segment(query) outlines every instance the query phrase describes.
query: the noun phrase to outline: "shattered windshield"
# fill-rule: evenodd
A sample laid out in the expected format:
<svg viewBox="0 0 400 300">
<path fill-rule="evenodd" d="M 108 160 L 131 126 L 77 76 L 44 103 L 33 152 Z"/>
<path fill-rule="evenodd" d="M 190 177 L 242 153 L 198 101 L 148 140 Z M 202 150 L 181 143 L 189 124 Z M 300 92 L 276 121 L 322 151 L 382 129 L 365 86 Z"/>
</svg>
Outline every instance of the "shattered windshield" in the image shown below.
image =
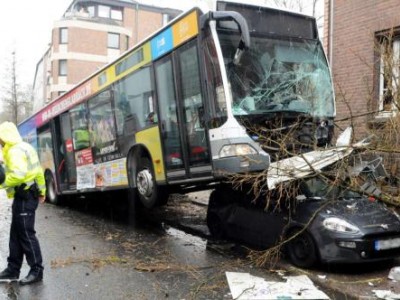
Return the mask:
<svg viewBox="0 0 400 300">
<path fill-rule="evenodd" d="M 286 111 L 303 113 L 318 117 L 332 117 L 334 113 L 334 100 L 330 73 L 321 44 L 315 40 L 281 39 L 251 36 L 251 48 L 244 53 L 238 65 L 234 64 L 233 59 L 240 37 L 231 32 L 227 33 L 219 32 L 221 44 L 233 96 L 233 115 L 251 115 L 272 112 L 282 112 Z"/>
</svg>

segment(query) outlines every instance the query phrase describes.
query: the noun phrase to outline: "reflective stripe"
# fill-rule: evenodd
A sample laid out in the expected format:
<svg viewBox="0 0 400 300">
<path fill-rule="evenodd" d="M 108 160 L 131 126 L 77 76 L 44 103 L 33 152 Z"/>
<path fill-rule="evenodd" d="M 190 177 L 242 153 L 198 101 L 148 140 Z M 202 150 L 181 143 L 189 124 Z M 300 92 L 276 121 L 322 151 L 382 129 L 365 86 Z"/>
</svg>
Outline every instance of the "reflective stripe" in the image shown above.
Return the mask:
<svg viewBox="0 0 400 300">
<path fill-rule="evenodd" d="M 23 177 L 25 177 L 27 174 L 27 172 L 17 171 L 19 170 L 13 172 L 13 173 L 18 176 Z"/>
<path fill-rule="evenodd" d="M 34 163 L 32 161 L 33 158 L 31 154 L 28 150 L 29 149 L 24 149 L 26 148 L 22 146 L 25 144 L 23 144 L 16 145 L 16 148 L 19 149 L 24 152 L 25 155 L 27 159 L 28 165 L 27 163 L 28 172 L 32 171 L 37 168 L 41 166 L 40 165 L 39 161 L 38 161 Z M 24 174 L 23 176 L 25 176 Z"/>
<path fill-rule="evenodd" d="M 45 189 L 46 187 L 46 185 L 38 185 L 38 188 L 41 189 Z"/>
</svg>

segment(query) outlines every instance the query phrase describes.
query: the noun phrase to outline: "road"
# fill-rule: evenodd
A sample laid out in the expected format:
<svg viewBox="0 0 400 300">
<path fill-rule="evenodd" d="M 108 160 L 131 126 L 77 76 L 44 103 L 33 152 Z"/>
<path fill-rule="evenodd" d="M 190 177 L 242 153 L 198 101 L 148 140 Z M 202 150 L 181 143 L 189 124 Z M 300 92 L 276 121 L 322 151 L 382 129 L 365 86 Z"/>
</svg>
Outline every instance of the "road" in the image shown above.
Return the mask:
<svg viewBox="0 0 400 300">
<path fill-rule="evenodd" d="M 207 250 L 208 244 L 205 239 L 193 236 L 151 220 L 147 224 L 133 228 L 120 220 L 108 207 L 108 202 L 100 199 L 87 201 L 67 207 L 59 207 L 48 204 L 41 205 L 37 212 L 36 231 L 41 244 L 45 263 L 44 282 L 29 286 L 21 286 L 16 282 L 0 284 L 0 299 L 173 299 L 230 299 L 228 286 L 226 282 L 225 271 L 252 272 L 274 280 L 278 276 L 269 274 L 264 270 L 254 270 L 250 264 L 239 257 Z M 0 225 L 1 231 L 0 240 L 1 268 L 5 267 L 8 253 L 8 237 L 10 218 L 10 201 L 1 198 L 0 215 Z M 29 270 L 25 263 L 20 276 L 24 276 Z"/>
<path fill-rule="evenodd" d="M 373 299 L 372 289 L 398 289 L 397 285 L 386 278 L 391 265 L 370 266 L 359 269 L 341 267 L 333 269 L 324 267 L 307 271 L 294 268 L 283 260 L 272 269 L 255 267 L 246 257 L 247 251 L 245 247 L 227 242 L 212 242 L 207 240 L 208 232 L 204 223 L 206 206 L 192 203 L 193 201 L 206 203 L 206 194 L 198 193 L 189 198 L 183 197 L 175 197 L 171 204 L 158 210 L 144 213 L 135 226 L 131 226 L 120 216 L 126 207 L 111 204 L 121 200 L 119 195 L 98 195 L 96 199 L 77 199 L 65 206 L 41 205 L 37 213 L 36 231 L 42 247 L 45 264 L 44 282 L 29 286 L 19 286 L 18 282 L 0 284 L 0 299 L 232 299 L 225 272 L 245 272 L 272 281 L 282 281 L 280 273 L 288 275 L 306 274 L 332 298 L 339 299 L 347 295 Z M 5 267 L 8 253 L 8 237 L 10 218 L 10 201 L 6 200 L 2 193 L 0 209 L 0 251 L 1 257 L 0 268 Z M 25 263 L 20 276 L 24 276 L 29 270 Z"/>
</svg>

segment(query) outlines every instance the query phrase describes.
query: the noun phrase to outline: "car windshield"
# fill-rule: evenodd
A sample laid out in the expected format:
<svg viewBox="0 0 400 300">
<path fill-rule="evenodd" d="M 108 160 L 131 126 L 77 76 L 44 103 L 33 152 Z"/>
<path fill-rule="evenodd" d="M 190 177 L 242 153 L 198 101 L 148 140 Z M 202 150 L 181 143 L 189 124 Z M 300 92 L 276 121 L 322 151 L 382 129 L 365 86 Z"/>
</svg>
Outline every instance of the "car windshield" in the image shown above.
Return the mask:
<svg viewBox="0 0 400 300">
<path fill-rule="evenodd" d="M 306 197 L 310 198 L 333 199 L 345 199 L 360 198 L 361 194 L 358 193 L 347 188 L 343 185 L 332 185 L 332 182 L 329 182 L 319 177 L 314 177 L 305 180 L 301 182 L 300 187 L 301 191 Z"/>
<path fill-rule="evenodd" d="M 219 35 L 233 97 L 233 115 L 252 115 L 273 112 L 295 112 L 307 114 L 317 117 L 332 117 L 334 113 L 334 98 L 330 73 L 322 47 L 319 41 L 313 40 L 289 39 L 281 39 L 251 36 L 251 49 L 244 52 L 238 64 L 233 63 L 233 59 L 240 37 L 231 32 L 227 33 L 221 31 Z"/>
</svg>

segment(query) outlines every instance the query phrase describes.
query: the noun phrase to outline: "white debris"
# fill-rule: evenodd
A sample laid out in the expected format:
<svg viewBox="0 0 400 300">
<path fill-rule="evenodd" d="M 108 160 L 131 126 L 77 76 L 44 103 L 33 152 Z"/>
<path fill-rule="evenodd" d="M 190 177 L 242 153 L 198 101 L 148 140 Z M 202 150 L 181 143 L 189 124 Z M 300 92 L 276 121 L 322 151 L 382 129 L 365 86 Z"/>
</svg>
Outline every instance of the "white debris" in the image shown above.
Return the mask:
<svg viewBox="0 0 400 300">
<path fill-rule="evenodd" d="M 400 281 L 400 266 L 398 266 L 391 268 L 391 269 L 389 273 L 388 278 L 392 280 Z"/>
<path fill-rule="evenodd" d="M 268 169 L 267 180 L 268 188 L 273 189 L 280 183 L 297 179 L 303 178 L 332 164 L 351 154 L 354 149 L 351 147 L 341 147 L 330 149 L 313 151 L 271 163 Z"/>
<path fill-rule="evenodd" d="M 347 127 L 339 136 L 337 139 L 336 144 L 337 147 L 346 147 L 350 146 L 352 135 L 352 129 L 351 127 Z"/>
<path fill-rule="evenodd" d="M 318 275 L 318 278 L 324 280 L 325 280 L 327 276 L 325 275 Z"/>
<path fill-rule="evenodd" d="M 381 299 L 392 300 L 396 299 L 400 299 L 400 294 L 393 293 L 392 291 L 388 290 L 373 290 L 372 292 L 374 293 L 377 298 Z"/>
<path fill-rule="evenodd" d="M 268 169 L 267 178 L 267 185 L 270 190 L 276 188 L 277 185 L 281 183 L 303 178 L 310 175 L 318 172 L 322 169 L 337 162 L 350 155 L 355 149 L 364 147 L 368 145 L 367 139 L 351 145 L 351 135 L 352 131 L 351 128 L 347 128 L 338 138 L 335 147 L 329 148 L 322 150 L 318 150 L 305 153 L 292 157 L 284 159 L 271 163 Z"/>
<path fill-rule="evenodd" d="M 244 300 L 288 299 L 330 299 L 327 295 L 318 289 L 306 275 L 285 277 L 286 282 L 266 281 L 262 278 L 254 276 L 248 273 L 226 272 L 227 279 L 233 299 Z"/>
</svg>

